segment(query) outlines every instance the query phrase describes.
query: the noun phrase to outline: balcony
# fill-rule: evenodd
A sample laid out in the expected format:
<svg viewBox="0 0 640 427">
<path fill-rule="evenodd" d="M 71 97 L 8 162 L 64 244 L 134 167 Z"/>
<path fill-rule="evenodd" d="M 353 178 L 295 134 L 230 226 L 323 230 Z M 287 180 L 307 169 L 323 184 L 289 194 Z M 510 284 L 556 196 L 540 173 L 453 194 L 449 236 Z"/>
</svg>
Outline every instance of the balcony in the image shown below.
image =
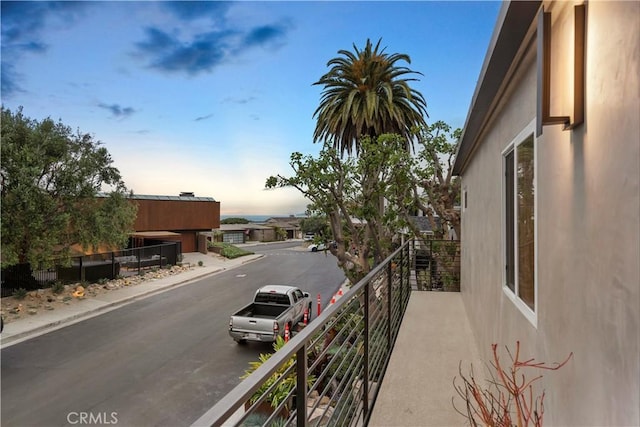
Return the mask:
<svg viewBox="0 0 640 427">
<path fill-rule="evenodd" d="M 421 292 L 416 289 L 425 287 L 416 281 L 416 247 L 414 242 L 407 242 L 354 286 L 334 305 L 297 334 L 239 385 L 195 422 L 194 426 L 270 425 L 324 426 L 328 425 L 351 426 L 435 426 L 464 424 L 464 418 L 455 411 L 451 401 L 455 394 L 453 379 L 458 375 L 460 362 L 463 367 L 478 363 L 478 354 L 461 297 L 460 292 Z M 429 277 L 436 277 L 435 272 L 429 267 Z M 462 408 L 463 401 L 458 397 L 458 407 Z"/>
<path fill-rule="evenodd" d="M 453 387 L 453 378 L 457 376 L 460 362 L 465 373 L 471 362 L 475 366 L 482 366 L 461 297 L 460 292 L 425 292 L 413 291 L 411 295 L 380 390 L 368 425 L 378 427 L 387 426 L 441 426 L 464 425 L 465 419 L 453 409 L 452 398 L 455 394 L 458 407 L 462 409 L 462 400 L 458 398 Z"/>
</svg>

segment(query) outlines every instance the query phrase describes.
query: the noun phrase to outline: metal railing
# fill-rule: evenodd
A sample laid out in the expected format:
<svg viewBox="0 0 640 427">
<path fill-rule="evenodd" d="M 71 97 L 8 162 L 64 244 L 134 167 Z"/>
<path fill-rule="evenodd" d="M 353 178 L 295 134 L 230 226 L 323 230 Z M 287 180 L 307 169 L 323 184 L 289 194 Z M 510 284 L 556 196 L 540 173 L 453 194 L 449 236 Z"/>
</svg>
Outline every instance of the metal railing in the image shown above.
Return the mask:
<svg viewBox="0 0 640 427">
<path fill-rule="evenodd" d="M 52 260 L 48 266 L 41 265 L 32 269 L 29 264 L 20 264 L 2 269 L 2 297 L 10 295 L 18 289 L 33 290 L 49 286 L 54 283 L 91 282 L 95 282 L 101 279 L 114 279 L 120 276 L 127 276 L 141 274 L 144 269 L 157 268 L 177 264 L 181 254 L 181 242 L 169 242 L 163 244 L 88 255 L 71 258 L 69 263 L 64 264 L 59 260 Z"/>
<path fill-rule="evenodd" d="M 412 242 L 407 242 L 373 270 L 287 343 L 259 366 L 255 371 L 196 421 L 192 426 L 235 426 L 252 425 L 275 426 L 346 426 L 367 425 L 411 292 L 410 277 L 413 261 Z"/>
<path fill-rule="evenodd" d="M 451 291 L 455 292 L 460 291 L 460 240 L 427 240 L 425 241 L 416 242 L 415 249 L 416 290 L 441 291 Z"/>
</svg>

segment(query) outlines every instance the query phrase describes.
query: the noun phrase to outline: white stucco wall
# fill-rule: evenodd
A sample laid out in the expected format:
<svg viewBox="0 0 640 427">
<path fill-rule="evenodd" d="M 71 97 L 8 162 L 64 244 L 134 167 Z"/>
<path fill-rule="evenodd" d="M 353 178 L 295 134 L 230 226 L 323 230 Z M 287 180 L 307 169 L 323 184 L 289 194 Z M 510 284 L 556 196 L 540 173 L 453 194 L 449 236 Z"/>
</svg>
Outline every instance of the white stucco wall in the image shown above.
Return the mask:
<svg viewBox="0 0 640 427">
<path fill-rule="evenodd" d="M 587 3 L 586 108 L 584 125 L 572 131 L 563 131 L 561 126 L 546 126 L 537 143 L 537 271 L 538 291 L 537 326 L 528 321 L 502 291 L 503 250 L 502 191 L 502 151 L 536 115 L 535 42 L 531 46 L 474 156 L 462 174 L 468 202 L 462 216 L 462 293 L 480 351 L 488 361 L 492 342 L 514 348 L 516 340 L 521 342 L 523 356 L 546 362 L 560 361 L 573 351 L 574 358 L 560 371 L 545 372 L 541 385 L 545 390 L 545 424 L 569 426 L 640 426 L 640 108 L 640 2 L 599 2 Z M 570 69 L 573 51 L 566 39 L 573 29 L 573 3 L 555 3 L 548 9 L 554 13 L 552 71 L 552 115 L 571 115 L 572 83 Z"/>
</svg>

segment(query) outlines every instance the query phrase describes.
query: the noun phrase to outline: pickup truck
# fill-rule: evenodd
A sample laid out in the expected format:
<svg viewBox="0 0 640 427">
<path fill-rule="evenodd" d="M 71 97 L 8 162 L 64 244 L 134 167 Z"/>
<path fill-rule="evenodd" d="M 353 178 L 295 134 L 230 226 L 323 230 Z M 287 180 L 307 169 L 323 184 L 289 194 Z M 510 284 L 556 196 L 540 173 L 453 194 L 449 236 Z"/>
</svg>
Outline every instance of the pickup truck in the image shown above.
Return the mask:
<svg viewBox="0 0 640 427">
<path fill-rule="evenodd" d="M 306 308 L 310 319 L 312 300 L 307 292 L 302 292 L 298 287 L 279 285 L 272 285 L 260 288 L 256 291 L 253 302 L 239 310 L 229 318 L 229 334 L 237 343 L 244 343 L 248 341 L 271 342 L 275 341 L 278 335 L 284 336 L 286 324 L 292 330 L 297 323 L 303 320 Z"/>
</svg>

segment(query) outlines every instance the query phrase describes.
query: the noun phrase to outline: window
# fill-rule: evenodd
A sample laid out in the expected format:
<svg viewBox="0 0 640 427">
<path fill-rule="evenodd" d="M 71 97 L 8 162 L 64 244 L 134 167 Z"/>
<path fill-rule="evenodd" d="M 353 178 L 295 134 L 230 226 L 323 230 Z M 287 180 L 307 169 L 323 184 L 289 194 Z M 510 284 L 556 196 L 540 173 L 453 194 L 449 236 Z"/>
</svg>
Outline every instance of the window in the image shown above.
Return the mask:
<svg viewBox="0 0 640 427">
<path fill-rule="evenodd" d="M 533 133 L 529 125 L 507 148 L 503 154 L 504 158 L 504 263 L 505 270 L 504 279 L 504 290 L 535 324 L 536 300 L 536 251 L 535 238 L 536 234 L 535 221 L 536 210 L 535 183 L 535 141 Z"/>
</svg>

